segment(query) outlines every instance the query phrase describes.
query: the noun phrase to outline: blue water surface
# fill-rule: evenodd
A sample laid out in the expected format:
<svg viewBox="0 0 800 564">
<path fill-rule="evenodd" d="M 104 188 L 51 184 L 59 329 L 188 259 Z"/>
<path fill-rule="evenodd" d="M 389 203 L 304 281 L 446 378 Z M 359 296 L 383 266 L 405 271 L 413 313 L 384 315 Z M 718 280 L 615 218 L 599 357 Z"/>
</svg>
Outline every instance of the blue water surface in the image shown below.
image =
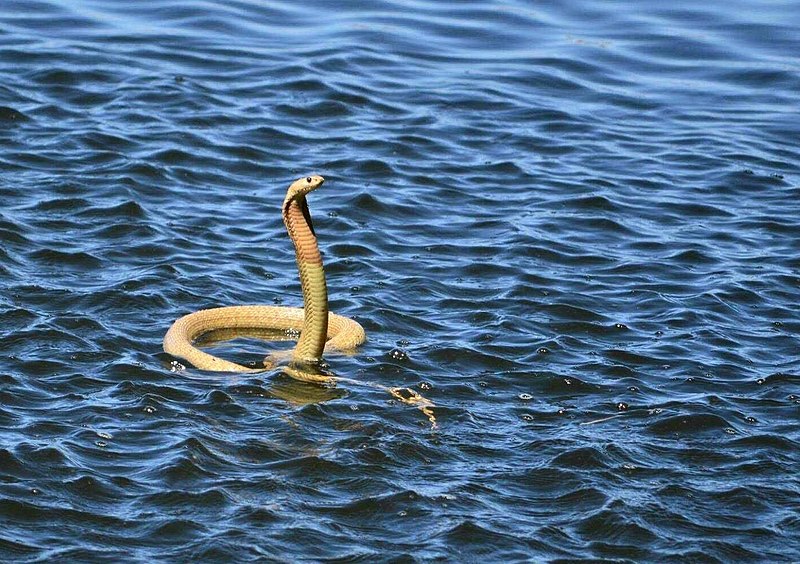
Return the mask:
<svg viewBox="0 0 800 564">
<path fill-rule="evenodd" d="M 464 0 L 257 1 L 253 0 L 5 0 L 0 7 L 0 558 L 4 561 L 393 561 L 800 562 L 800 11 L 794 1 L 727 2 Z M 278 369 L 259 374 L 230 375 L 200 371 L 161 352 L 161 339 L 174 319 L 199 308 L 239 304 L 301 304 L 293 250 L 280 219 L 280 205 L 289 182 L 310 173 L 323 174 L 327 184 L 308 198 L 326 265 L 332 310 L 362 322 L 370 339 L 355 356 L 329 356 L 329 371 L 349 380 L 331 389 L 293 380 Z M 249 363 L 287 344 L 243 338 L 205 343 L 218 354 Z M 434 402 L 435 426 L 425 413 L 385 392 L 403 386 Z"/>
</svg>

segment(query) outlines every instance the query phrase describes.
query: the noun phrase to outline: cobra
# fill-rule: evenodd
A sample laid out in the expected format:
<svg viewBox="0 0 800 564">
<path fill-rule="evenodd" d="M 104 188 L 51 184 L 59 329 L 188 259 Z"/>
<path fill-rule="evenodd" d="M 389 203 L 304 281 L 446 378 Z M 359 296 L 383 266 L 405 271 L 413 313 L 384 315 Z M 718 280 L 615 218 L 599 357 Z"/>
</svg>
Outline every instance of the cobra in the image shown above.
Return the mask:
<svg viewBox="0 0 800 564">
<path fill-rule="evenodd" d="M 354 320 L 329 312 L 327 288 L 322 259 L 305 195 L 320 187 L 325 179 L 320 176 L 309 176 L 294 181 L 289 187 L 282 206 L 282 217 L 288 233 L 294 245 L 304 304 L 304 308 L 258 305 L 250 305 L 214 308 L 198 311 L 184 316 L 175 321 L 164 337 L 163 346 L 165 352 L 187 361 L 199 369 L 229 372 L 256 372 L 264 369 L 252 368 L 211 355 L 194 346 L 193 341 L 206 332 L 224 329 L 261 329 L 300 330 L 299 339 L 292 353 L 289 374 L 302 379 L 326 380 L 298 367 L 314 365 L 320 361 L 325 351 L 335 350 L 349 352 L 365 342 L 366 336 L 364 329 Z M 273 364 L 267 356 L 265 369 Z"/>
</svg>

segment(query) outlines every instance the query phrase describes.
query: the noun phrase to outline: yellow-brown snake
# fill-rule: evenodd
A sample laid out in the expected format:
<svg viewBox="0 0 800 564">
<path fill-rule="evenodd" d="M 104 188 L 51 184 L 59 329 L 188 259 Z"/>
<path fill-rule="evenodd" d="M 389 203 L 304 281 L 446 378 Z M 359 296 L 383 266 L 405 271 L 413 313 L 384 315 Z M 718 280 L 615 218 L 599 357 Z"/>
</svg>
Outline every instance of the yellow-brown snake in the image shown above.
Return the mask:
<svg viewBox="0 0 800 564">
<path fill-rule="evenodd" d="M 305 195 L 321 186 L 325 180 L 320 176 L 310 176 L 296 180 L 290 185 L 282 206 L 282 217 L 290 237 L 294 244 L 305 308 L 297 308 L 257 305 L 226 307 L 203 310 L 182 317 L 175 322 L 165 336 L 163 344 L 165 352 L 188 361 L 198 369 L 233 372 L 253 372 L 257 370 L 202 352 L 191 343 L 203 333 L 219 329 L 265 329 L 300 330 L 300 337 L 292 355 L 292 363 L 311 364 L 320 362 L 324 349 L 346 351 L 353 350 L 365 341 L 365 333 L 361 325 L 350 319 L 334 314 L 329 314 L 327 288 L 322 261 Z"/>
<path fill-rule="evenodd" d="M 189 362 L 199 369 L 228 372 L 258 372 L 265 369 L 250 368 L 215 356 L 195 348 L 193 341 L 204 333 L 222 329 L 272 329 L 300 331 L 299 339 L 293 352 L 290 365 L 283 370 L 288 374 L 299 379 L 333 384 L 337 380 L 353 381 L 321 374 L 312 368 L 322 359 L 323 352 L 334 350 L 350 352 L 366 340 L 365 330 L 354 320 L 329 312 L 326 280 L 321 257 L 305 195 L 321 186 L 325 180 L 320 176 L 309 176 L 297 180 L 290 185 L 282 206 L 282 217 L 289 235 L 294 244 L 305 308 L 253 305 L 225 307 L 202 310 L 181 317 L 170 327 L 163 340 L 164 351 Z M 426 415 L 435 424 L 430 402 L 412 390 L 402 393 L 400 389 L 371 384 L 389 392 L 401 402 L 417 405 Z M 265 367 L 270 368 L 274 363 L 267 356 Z"/>
</svg>

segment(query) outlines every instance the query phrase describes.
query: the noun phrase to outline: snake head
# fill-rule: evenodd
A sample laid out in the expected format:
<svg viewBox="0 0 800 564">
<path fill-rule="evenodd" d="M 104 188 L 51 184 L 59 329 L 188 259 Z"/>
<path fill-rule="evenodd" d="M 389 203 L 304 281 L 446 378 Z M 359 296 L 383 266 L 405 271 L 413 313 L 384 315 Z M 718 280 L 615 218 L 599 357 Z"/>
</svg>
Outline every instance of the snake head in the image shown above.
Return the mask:
<svg viewBox="0 0 800 564">
<path fill-rule="evenodd" d="M 305 197 L 310 192 L 320 187 L 324 182 L 324 177 L 316 175 L 311 175 L 294 181 L 289 187 L 283 205 L 283 211 L 284 221 L 286 221 L 288 211 L 291 205 L 298 205 L 312 234 L 315 235 L 313 224 Z M 291 229 L 287 223 L 291 235 Z"/>
<path fill-rule="evenodd" d="M 287 201 L 302 196 L 304 196 L 310 192 L 320 187 L 324 182 L 324 177 L 317 175 L 312 175 L 298 179 L 289 186 L 286 198 Z"/>
</svg>

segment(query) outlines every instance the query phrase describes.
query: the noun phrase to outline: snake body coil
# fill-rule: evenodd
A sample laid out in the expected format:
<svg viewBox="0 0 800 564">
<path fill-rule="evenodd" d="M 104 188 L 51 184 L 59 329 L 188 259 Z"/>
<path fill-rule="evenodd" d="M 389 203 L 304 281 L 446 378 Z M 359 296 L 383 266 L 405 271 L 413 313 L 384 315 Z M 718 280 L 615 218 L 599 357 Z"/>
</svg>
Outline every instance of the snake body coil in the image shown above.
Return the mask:
<svg viewBox="0 0 800 564">
<path fill-rule="evenodd" d="M 361 325 L 346 317 L 329 313 L 327 290 L 322 260 L 306 200 L 306 195 L 321 186 L 324 180 L 321 176 L 311 176 L 294 181 L 288 189 L 282 208 L 282 216 L 290 237 L 294 243 L 305 308 L 252 305 L 225 307 L 202 310 L 184 316 L 175 321 L 164 337 L 163 346 L 165 352 L 185 360 L 200 369 L 231 372 L 253 372 L 258 370 L 205 353 L 194 346 L 193 341 L 202 334 L 218 329 L 263 329 L 300 330 L 300 336 L 292 355 L 292 362 L 302 364 L 317 363 L 322 357 L 323 351 L 334 349 L 344 351 L 351 350 L 363 343 L 367 337 Z"/>
</svg>

